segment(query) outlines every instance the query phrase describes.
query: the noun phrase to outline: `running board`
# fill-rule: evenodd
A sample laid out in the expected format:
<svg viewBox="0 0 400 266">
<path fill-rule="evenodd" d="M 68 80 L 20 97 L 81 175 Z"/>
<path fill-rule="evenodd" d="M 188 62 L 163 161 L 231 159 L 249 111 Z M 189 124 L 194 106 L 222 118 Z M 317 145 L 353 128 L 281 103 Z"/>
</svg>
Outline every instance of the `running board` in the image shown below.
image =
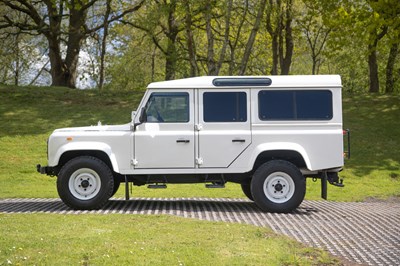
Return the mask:
<svg viewBox="0 0 400 266">
<path fill-rule="evenodd" d="M 153 189 L 166 189 L 167 187 L 167 185 L 165 184 L 161 184 L 155 183 L 157 184 L 150 184 L 146 187 L 148 188 Z"/>
<path fill-rule="evenodd" d="M 213 183 L 211 184 L 205 184 L 205 187 L 208 188 L 225 188 L 225 184 L 221 183 Z"/>
</svg>

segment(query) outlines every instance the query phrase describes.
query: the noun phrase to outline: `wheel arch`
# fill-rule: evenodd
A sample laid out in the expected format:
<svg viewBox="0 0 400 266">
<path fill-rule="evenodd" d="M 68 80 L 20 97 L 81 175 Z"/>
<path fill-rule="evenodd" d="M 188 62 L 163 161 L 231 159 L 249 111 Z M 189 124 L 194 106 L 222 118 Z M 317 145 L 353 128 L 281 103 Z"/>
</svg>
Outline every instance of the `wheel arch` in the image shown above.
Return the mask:
<svg viewBox="0 0 400 266">
<path fill-rule="evenodd" d="M 72 159 L 76 157 L 83 156 L 91 156 L 97 158 L 101 160 L 114 172 L 119 173 L 119 169 L 117 161 L 109 145 L 102 143 L 91 143 L 87 145 L 78 142 L 76 143 L 72 143 L 69 145 L 67 144 L 61 147 L 57 152 L 56 156 L 54 156 L 53 164 L 59 169 L 67 162 Z"/>
<path fill-rule="evenodd" d="M 257 152 L 258 151 L 255 157 L 253 167 L 253 172 L 260 166 L 264 163 L 273 160 L 284 160 L 290 162 L 295 165 L 299 168 L 303 168 L 312 169 L 311 163 L 309 158 L 303 147 L 297 144 L 293 143 L 273 143 L 269 144 L 258 146 Z"/>
</svg>

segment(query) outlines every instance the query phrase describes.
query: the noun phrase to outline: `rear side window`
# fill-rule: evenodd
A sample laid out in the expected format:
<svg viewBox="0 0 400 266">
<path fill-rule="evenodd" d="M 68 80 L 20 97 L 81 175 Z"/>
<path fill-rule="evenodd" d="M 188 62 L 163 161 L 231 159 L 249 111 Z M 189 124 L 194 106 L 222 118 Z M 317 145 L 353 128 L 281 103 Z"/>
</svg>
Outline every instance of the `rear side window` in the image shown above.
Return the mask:
<svg viewBox="0 0 400 266">
<path fill-rule="evenodd" d="M 247 101 L 245 92 L 205 92 L 203 95 L 203 114 L 204 122 L 247 122 Z"/>
<path fill-rule="evenodd" d="M 333 116 L 332 99 L 332 93 L 328 90 L 308 90 L 290 91 L 286 90 L 280 91 L 268 91 L 264 90 L 259 92 L 258 96 L 259 114 L 259 118 L 262 120 L 331 120 Z"/>
</svg>

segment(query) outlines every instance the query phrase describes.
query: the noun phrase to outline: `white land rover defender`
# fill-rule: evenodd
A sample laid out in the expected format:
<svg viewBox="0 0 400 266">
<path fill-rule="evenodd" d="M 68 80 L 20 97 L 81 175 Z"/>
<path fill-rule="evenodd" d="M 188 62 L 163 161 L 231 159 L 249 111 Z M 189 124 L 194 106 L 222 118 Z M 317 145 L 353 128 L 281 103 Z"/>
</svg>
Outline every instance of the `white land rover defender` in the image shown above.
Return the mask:
<svg viewBox="0 0 400 266">
<path fill-rule="evenodd" d="M 262 210 L 272 212 L 290 212 L 298 207 L 304 199 L 307 177 L 321 179 L 322 197 L 326 198 L 327 182 L 339 186 L 343 186 L 338 174 L 342 169 L 344 162 L 342 119 L 341 81 L 339 75 L 319 75 L 313 76 L 225 77 L 208 76 L 150 83 L 136 112 L 132 112 L 132 121 L 126 125 L 108 126 L 96 126 L 56 129 L 48 139 L 48 166 L 36 165 L 39 173 L 57 176 L 57 190 L 64 203 L 74 209 L 97 209 L 102 207 L 117 190 L 121 182 L 126 182 L 126 198 L 129 199 L 129 181 L 135 185 L 146 185 L 150 188 L 166 188 L 168 183 L 205 183 L 208 188 L 222 188 L 226 182 L 240 183 L 245 195 L 256 203 Z"/>
</svg>

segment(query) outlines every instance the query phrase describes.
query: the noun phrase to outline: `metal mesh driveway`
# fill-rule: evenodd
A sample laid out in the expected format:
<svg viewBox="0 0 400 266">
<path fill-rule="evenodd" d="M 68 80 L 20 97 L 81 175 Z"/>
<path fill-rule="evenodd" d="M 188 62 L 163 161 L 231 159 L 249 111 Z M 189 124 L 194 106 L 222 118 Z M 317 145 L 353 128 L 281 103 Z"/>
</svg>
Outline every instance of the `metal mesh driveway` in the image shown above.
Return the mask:
<svg viewBox="0 0 400 266">
<path fill-rule="evenodd" d="M 334 255 L 342 256 L 354 262 L 372 265 L 400 265 L 400 202 L 348 203 L 344 203 L 324 201 L 304 201 L 296 211 L 290 214 L 283 214 L 263 213 L 250 201 L 243 199 L 176 198 L 171 199 L 161 198 L 134 198 L 129 201 L 125 201 L 121 199 L 112 199 L 103 209 L 95 211 L 75 211 L 68 208 L 58 199 L 6 199 L 0 200 L 0 212 L 7 213 L 31 213 L 36 212 L 74 214 L 92 213 L 151 214 L 167 214 L 197 219 L 217 221 L 247 223 L 252 225 L 269 227 L 278 233 L 284 234 L 308 245 L 325 249 Z"/>
</svg>

